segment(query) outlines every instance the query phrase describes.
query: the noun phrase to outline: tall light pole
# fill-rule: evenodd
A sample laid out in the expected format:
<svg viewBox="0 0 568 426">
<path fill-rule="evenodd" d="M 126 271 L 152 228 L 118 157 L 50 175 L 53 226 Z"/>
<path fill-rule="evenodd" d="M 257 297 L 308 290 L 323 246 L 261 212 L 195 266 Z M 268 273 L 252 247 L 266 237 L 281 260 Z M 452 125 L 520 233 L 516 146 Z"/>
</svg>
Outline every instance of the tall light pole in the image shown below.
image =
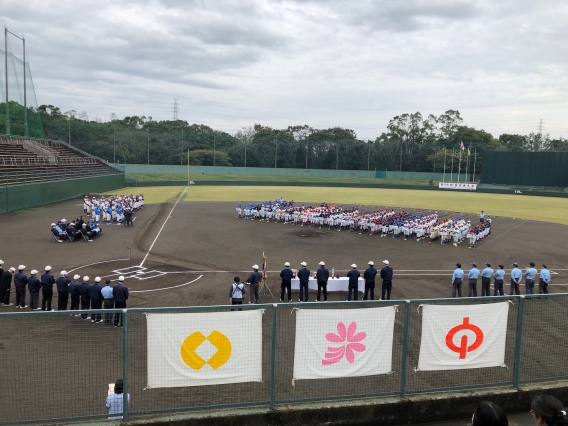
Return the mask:
<svg viewBox="0 0 568 426">
<path fill-rule="evenodd" d="M 7 46 L 8 34 L 8 30 L 6 26 L 5 27 L 5 73 L 6 79 L 5 83 L 6 87 L 6 134 L 10 136 L 10 131 L 9 110 L 9 96 L 8 73 L 8 50 Z"/>
<path fill-rule="evenodd" d="M 28 131 L 27 110 L 27 106 L 26 85 L 26 61 L 25 38 L 22 38 L 23 46 L 23 63 L 24 85 L 23 83 L 24 89 L 24 136 L 28 137 Z"/>
<path fill-rule="evenodd" d="M 147 163 L 149 166 L 149 146 L 150 148 L 149 144 L 150 142 L 149 135 L 149 128 L 147 127 L 147 158 Z"/>
<path fill-rule="evenodd" d="M 113 129 L 113 140 L 114 144 L 113 157 L 113 163 L 116 164 L 116 129 Z"/>
<path fill-rule="evenodd" d="M 370 169 L 370 148 L 371 144 L 370 140 L 367 141 L 368 147 L 368 172 Z"/>
<path fill-rule="evenodd" d="M 213 165 L 215 168 L 216 162 L 216 133 L 214 130 L 214 148 L 213 152 L 214 151 Z"/>
</svg>

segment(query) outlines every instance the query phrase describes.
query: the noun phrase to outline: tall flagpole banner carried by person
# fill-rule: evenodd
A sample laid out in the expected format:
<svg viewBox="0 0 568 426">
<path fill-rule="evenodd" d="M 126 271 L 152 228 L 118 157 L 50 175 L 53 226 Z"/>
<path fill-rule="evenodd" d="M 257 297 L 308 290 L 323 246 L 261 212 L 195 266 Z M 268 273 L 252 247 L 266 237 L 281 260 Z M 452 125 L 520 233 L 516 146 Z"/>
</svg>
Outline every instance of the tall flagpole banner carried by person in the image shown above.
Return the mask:
<svg viewBox="0 0 568 426">
<path fill-rule="evenodd" d="M 271 291 L 266 282 L 267 280 L 267 258 L 263 252 L 262 273 L 262 279 L 260 283 L 260 287 L 262 287 L 264 296 L 266 293 L 267 288 L 268 292 L 272 295 L 273 299 L 274 297 Z"/>
</svg>

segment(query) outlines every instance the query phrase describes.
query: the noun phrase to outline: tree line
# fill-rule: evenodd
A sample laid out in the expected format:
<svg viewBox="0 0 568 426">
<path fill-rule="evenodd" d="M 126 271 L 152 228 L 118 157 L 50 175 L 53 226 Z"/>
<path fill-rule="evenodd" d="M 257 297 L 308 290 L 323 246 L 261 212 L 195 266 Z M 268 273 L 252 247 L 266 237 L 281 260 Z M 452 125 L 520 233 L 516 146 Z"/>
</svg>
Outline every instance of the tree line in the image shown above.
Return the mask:
<svg viewBox="0 0 568 426">
<path fill-rule="evenodd" d="M 190 164 L 249 167 L 362 170 L 375 170 L 433 172 L 449 172 L 453 160 L 455 172 L 461 151 L 463 172 L 467 154 L 471 154 L 470 169 L 480 170 L 482 151 L 568 151 L 568 141 L 562 138 L 556 139 L 537 133 L 527 135 L 503 134 L 496 138 L 488 132 L 465 125 L 458 110 L 450 110 L 439 116 L 431 115 L 424 117 L 421 113 L 403 114 L 392 118 L 387 125 L 387 130 L 373 140 L 358 139 L 354 130 L 337 127 L 326 129 L 316 129 L 306 125 L 290 126 L 282 130 L 258 124 L 244 128 L 232 135 L 201 124 L 191 124 L 182 120 L 157 121 L 145 116 L 133 116 L 120 119 L 113 115 L 110 121 L 90 120 L 86 111 L 80 114 L 75 111 L 62 112 L 59 108 L 51 105 L 41 105 L 39 109 L 46 138 L 68 141 L 74 146 L 112 162 L 146 164 L 187 164 L 187 151 L 190 150 Z"/>
</svg>

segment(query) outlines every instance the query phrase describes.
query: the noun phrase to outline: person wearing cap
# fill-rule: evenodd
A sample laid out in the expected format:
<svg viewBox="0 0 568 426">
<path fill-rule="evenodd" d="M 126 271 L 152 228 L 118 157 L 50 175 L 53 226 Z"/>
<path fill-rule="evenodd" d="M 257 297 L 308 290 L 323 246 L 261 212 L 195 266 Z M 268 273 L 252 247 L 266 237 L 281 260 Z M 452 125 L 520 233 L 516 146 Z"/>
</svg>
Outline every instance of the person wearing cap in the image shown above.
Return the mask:
<svg viewBox="0 0 568 426">
<path fill-rule="evenodd" d="M 79 292 L 81 303 L 81 310 L 90 310 L 90 288 L 88 282 L 90 278 L 87 276 L 83 276 L 82 282 L 79 286 Z M 81 319 L 85 320 L 92 318 L 87 314 L 81 314 Z"/>
<path fill-rule="evenodd" d="M 55 238 L 58 243 L 62 243 L 64 238 L 64 234 L 63 234 L 62 230 L 60 231 L 55 223 L 52 223 L 51 226 L 51 231 Z"/>
<path fill-rule="evenodd" d="M 33 268 L 30 273 L 31 274 L 28 278 L 28 288 L 30 295 L 30 310 L 41 310 L 39 307 L 39 295 L 41 288 L 41 284 L 40 280 L 35 275 L 39 272 Z"/>
<path fill-rule="evenodd" d="M 10 302 L 10 292 L 13 275 L 15 271 L 15 268 L 11 267 L 6 271 L 5 270 L 0 278 L 0 302 L 4 308 L 5 307 L 11 306 L 14 304 Z"/>
<path fill-rule="evenodd" d="M 500 264 L 499 266 L 498 264 L 499 269 L 495 271 L 494 278 L 494 296 L 498 295 L 503 296 L 504 294 L 504 288 L 503 288 L 505 273 L 504 266 Z"/>
<path fill-rule="evenodd" d="M 551 275 L 550 272 L 545 264 L 542 264 L 542 268 L 539 275 L 539 294 L 548 294 L 548 285 L 551 279 Z"/>
<path fill-rule="evenodd" d="M 510 291 L 510 295 L 517 294 L 515 295 L 520 295 L 520 285 L 522 277 L 522 273 L 520 269 L 518 267 L 518 263 L 514 263 L 512 264 L 513 268 L 511 272 Z"/>
<path fill-rule="evenodd" d="M 300 302 L 309 302 L 309 285 L 310 271 L 307 267 L 307 262 L 301 262 L 302 268 L 298 271 L 297 275 L 299 280 L 299 286 L 300 290 L 299 299 Z"/>
<path fill-rule="evenodd" d="M 250 299 L 249 304 L 258 304 L 260 300 L 259 285 L 262 280 L 262 276 L 258 270 L 260 268 L 256 264 L 252 266 L 253 272 L 249 276 L 246 282 L 249 286 L 250 292 Z"/>
<path fill-rule="evenodd" d="M 537 273 L 534 262 L 530 262 L 530 268 L 528 268 L 525 272 L 525 286 L 526 294 L 534 294 L 534 286 Z"/>
<path fill-rule="evenodd" d="M 89 294 L 91 306 L 91 309 L 98 310 L 102 308 L 103 297 L 101 293 L 102 289 L 100 285 L 101 278 L 96 276 L 94 284 L 89 287 Z M 91 315 L 91 323 L 103 323 L 102 317 L 100 313 Z"/>
<path fill-rule="evenodd" d="M 479 214 L 480 223 L 483 223 L 485 220 L 485 215 L 484 211 L 481 211 L 480 216 Z"/>
<path fill-rule="evenodd" d="M 378 272 L 374 266 L 374 262 L 369 260 L 368 265 L 369 267 L 366 269 L 363 275 L 365 282 L 365 291 L 364 295 L 363 300 L 368 300 L 369 293 L 370 291 L 370 300 L 374 300 L 375 284 L 376 274 L 377 276 Z"/>
<path fill-rule="evenodd" d="M 384 260 L 383 263 L 384 265 L 380 272 L 380 276 L 382 279 L 382 293 L 381 300 L 390 300 L 392 287 L 393 271 L 392 267 L 390 267 L 390 263 L 388 260 Z"/>
<path fill-rule="evenodd" d="M 22 309 L 29 307 L 25 304 L 26 292 L 26 286 L 28 283 L 28 279 L 24 272 L 26 267 L 23 265 L 18 266 L 18 272 L 14 276 L 14 284 L 16 292 L 16 308 L 20 308 Z"/>
<path fill-rule="evenodd" d="M 284 263 L 285 268 L 281 271 L 280 275 L 281 279 L 281 294 L 280 301 L 283 303 L 286 292 L 288 297 L 288 302 L 291 302 L 292 297 L 291 292 L 291 280 L 293 279 L 294 275 L 290 267 L 289 261 Z"/>
<path fill-rule="evenodd" d="M 67 310 L 68 301 L 69 297 L 69 292 L 68 288 L 71 281 L 67 276 L 67 272 L 63 270 L 60 274 L 60 276 L 55 282 L 56 287 L 58 295 L 58 310 Z"/>
<path fill-rule="evenodd" d="M 491 267 L 491 263 L 487 262 L 485 267 L 481 273 L 481 283 L 482 287 L 481 292 L 481 297 L 490 296 L 490 288 L 491 278 L 494 272 L 492 268 Z"/>
<path fill-rule="evenodd" d="M 124 276 L 120 276 L 117 284 L 113 288 L 113 296 L 115 304 L 115 309 L 122 309 L 126 308 L 126 302 L 129 296 L 128 288 L 124 283 Z M 119 323 L 122 328 L 122 313 L 117 313 L 114 317 L 114 326 L 118 327 Z"/>
<path fill-rule="evenodd" d="M 357 264 L 351 264 L 351 270 L 347 272 L 348 282 L 348 297 L 347 301 L 351 301 L 352 293 L 354 293 L 353 300 L 358 301 L 358 280 L 360 277 L 360 273 L 357 269 Z"/>
<path fill-rule="evenodd" d="M 80 296 L 79 285 L 80 275 L 77 274 L 73 276 L 73 280 L 69 283 L 68 288 L 68 292 L 71 299 L 71 303 L 70 310 L 79 310 L 80 302 Z"/>
<path fill-rule="evenodd" d="M 53 310 L 51 306 L 52 302 L 53 292 L 53 284 L 55 284 L 55 280 L 51 273 L 51 266 L 45 266 L 45 273 L 41 275 L 41 282 L 42 300 L 41 311 L 51 311 Z"/>
<path fill-rule="evenodd" d="M 321 292 L 323 289 L 324 301 L 327 301 L 327 286 L 330 274 L 329 275 L 329 270 L 325 266 L 325 262 L 321 261 L 319 262 L 320 268 L 316 272 L 316 279 L 318 287 L 317 298 L 315 299 L 319 302 L 321 299 Z"/>
<path fill-rule="evenodd" d="M 91 232 L 89 229 L 91 228 L 87 228 L 87 224 L 85 223 L 83 223 L 81 228 L 80 230 L 83 236 L 87 237 L 88 241 L 91 242 L 93 237 L 94 232 Z"/>
<path fill-rule="evenodd" d="M 457 293 L 458 297 L 462 298 L 462 285 L 464 277 L 464 272 L 463 272 L 461 263 L 458 262 L 452 276 L 452 297 L 455 298 Z"/>
<path fill-rule="evenodd" d="M 113 289 L 110 286 L 111 280 L 107 279 L 105 282 L 105 287 L 102 288 L 101 293 L 104 299 L 103 304 L 103 309 L 113 309 L 114 307 Z M 105 314 L 105 325 L 112 325 L 112 314 Z"/>
<path fill-rule="evenodd" d="M 468 273 L 468 277 L 469 291 L 468 296 L 471 297 L 477 297 L 477 283 L 480 273 L 480 272 L 477 268 L 477 263 L 473 262 L 471 263 L 472 267 Z"/>
<path fill-rule="evenodd" d="M 232 305 L 242 305 L 243 299 L 244 294 L 246 293 L 244 284 L 240 282 L 240 276 L 235 276 L 229 292 L 229 300 Z M 231 311 L 235 311 L 232 308 Z M 240 308 L 239 311 L 243 311 Z"/>
</svg>

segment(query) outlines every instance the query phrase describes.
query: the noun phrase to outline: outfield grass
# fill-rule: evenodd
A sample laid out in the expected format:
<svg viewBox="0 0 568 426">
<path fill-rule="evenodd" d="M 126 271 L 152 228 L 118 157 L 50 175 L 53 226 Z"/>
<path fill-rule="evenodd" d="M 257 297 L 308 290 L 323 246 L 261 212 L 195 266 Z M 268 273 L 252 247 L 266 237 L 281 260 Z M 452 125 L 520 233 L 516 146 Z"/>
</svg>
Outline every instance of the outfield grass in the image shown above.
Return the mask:
<svg viewBox="0 0 568 426">
<path fill-rule="evenodd" d="M 355 205 L 371 205 L 414 208 L 472 213 L 476 214 L 483 210 L 490 216 L 504 216 L 564 224 L 568 224 L 568 198 L 543 197 L 508 194 L 495 194 L 467 192 L 408 190 L 374 188 L 299 187 L 265 186 L 256 187 L 219 186 L 191 186 L 184 197 L 184 201 L 229 201 L 235 203 L 235 207 L 238 202 L 273 200 L 282 197 L 287 200 L 318 203 L 322 202 Z M 143 193 L 147 203 L 160 203 L 176 197 L 184 187 L 141 187 L 112 191 L 110 193 Z"/>
</svg>

